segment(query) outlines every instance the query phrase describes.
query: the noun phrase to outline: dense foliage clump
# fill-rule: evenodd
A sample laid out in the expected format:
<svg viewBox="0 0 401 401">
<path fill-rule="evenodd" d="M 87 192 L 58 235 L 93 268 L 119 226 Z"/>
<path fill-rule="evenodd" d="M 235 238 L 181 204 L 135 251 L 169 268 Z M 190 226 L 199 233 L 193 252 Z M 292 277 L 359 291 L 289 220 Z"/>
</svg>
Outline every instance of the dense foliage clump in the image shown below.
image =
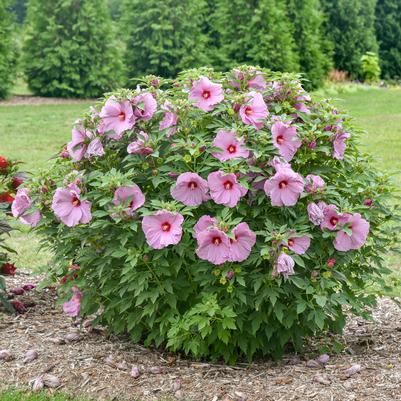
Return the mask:
<svg viewBox="0 0 401 401">
<path fill-rule="evenodd" d="M 299 350 L 305 337 L 324 332 L 341 331 L 345 323 L 345 310 L 367 317 L 376 297 L 370 286 L 384 286 L 383 275 L 387 273 L 382 257 L 396 239 L 386 223 L 392 219 L 391 194 L 387 177 L 373 168 L 369 159 L 357 147 L 359 132 L 348 117 L 337 110 L 328 102 L 313 100 L 293 75 L 276 73 L 260 68 L 241 66 L 227 73 L 218 73 L 208 69 L 188 70 L 172 82 L 149 76 L 134 90 L 122 90 L 110 94 L 75 124 L 71 140 L 53 164 L 20 190 L 13 205 L 13 213 L 42 234 L 56 257 L 49 274 L 63 284 L 59 292 L 67 301 L 63 309 L 70 315 L 97 313 L 97 321 L 107 325 L 113 333 L 128 333 L 133 340 L 182 351 L 193 356 L 233 361 L 242 356 L 252 359 L 256 355 L 280 356 L 289 344 Z"/>
<path fill-rule="evenodd" d="M 107 5 L 105 0 L 30 0 L 28 10 L 26 36 L 23 48 L 23 66 L 29 87 L 35 95 L 67 97 L 99 97 L 104 91 L 115 89 L 122 78 L 122 66 L 120 49 L 121 43 L 116 42 Z"/>
<path fill-rule="evenodd" d="M 17 58 L 16 49 L 16 43 L 14 33 L 12 16 L 9 9 L 10 5 L 9 0 L 0 0 L 0 99 L 7 97 L 15 78 L 16 62 Z"/>
</svg>

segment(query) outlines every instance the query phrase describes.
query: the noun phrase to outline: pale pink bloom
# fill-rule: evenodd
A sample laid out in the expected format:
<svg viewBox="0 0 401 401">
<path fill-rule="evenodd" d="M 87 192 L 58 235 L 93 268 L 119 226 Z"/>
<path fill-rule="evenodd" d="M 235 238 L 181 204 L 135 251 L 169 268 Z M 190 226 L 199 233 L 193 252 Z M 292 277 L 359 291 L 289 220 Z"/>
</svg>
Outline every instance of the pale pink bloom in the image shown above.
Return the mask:
<svg viewBox="0 0 401 401">
<path fill-rule="evenodd" d="M 233 262 L 241 262 L 247 259 L 252 249 L 256 242 L 256 235 L 249 227 L 247 223 L 243 222 L 235 227 L 232 232 L 236 239 L 230 239 L 230 249 L 229 260 Z"/>
<path fill-rule="evenodd" d="M 157 103 L 151 93 L 142 93 L 134 98 L 131 103 L 135 106 L 134 110 L 134 114 L 137 118 L 145 121 L 150 120 L 153 116 L 157 109 Z"/>
<path fill-rule="evenodd" d="M 272 134 L 273 144 L 279 151 L 279 153 L 286 161 L 290 161 L 294 156 L 298 149 L 302 144 L 302 143 L 297 134 L 297 130 L 295 126 L 290 126 L 280 121 L 277 121 L 272 125 L 271 130 Z"/>
<path fill-rule="evenodd" d="M 160 210 L 152 215 L 144 216 L 142 222 L 142 228 L 146 238 L 148 245 L 154 249 L 161 249 L 170 245 L 174 245 L 180 242 L 182 235 L 182 224 L 184 220 L 183 216 L 179 213 L 174 213 L 164 210 Z"/>
<path fill-rule="evenodd" d="M 133 212 L 145 204 L 145 197 L 138 185 L 133 184 L 129 186 L 122 186 L 116 189 L 114 193 L 114 197 L 113 202 L 114 205 L 127 205 L 128 209 L 126 211 L 127 214 L 131 216 L 135 213 Z"/>
<path fill-rule="evenodd" d="M 29 210 L 32 206 L 32 201 L 29 196 L 29 190 L 25 188 L 20 188 L 17 192 L 14 200 L 11 207 L 11 210 L 14 217 L 17 218 L 23 223 L 32 227 L 36 227 L 42 217 L 40 212 L 38 210 L 30 211 Z"/>
<path fill-rule="evenodd" d="M 79 315 L 80 311 L 80 306 L 82 295 L 82 294 L 76 287 L 72 287 L 71 290 L 73 293 L 73 295 L 71 299 L 63 304 L 63 312 L 72 317 L 75 317 Z"/>
<path fill-rule="evenodd" d="M 282 161 L 279 157 L 275 156 L 269 163 L 270 166 L 274 168 L 276 172 L 283 168 L 291 168 L 291 165 L 287 162 L 286 161 Z"/>
<path fill-rule="evenodd" d="M 336 237 L 333 242 L 333 244 L 336 250 L 345 252 L 351 250 L 361 248 L 365 244 L 369 231 L 370 226 L 368 221 L 362 218 L 360 214 L 356 213 L 357 214 L 347 214 L 343 216 L 346 218 L 346 223 L 349 224 L 349 228 L 353 234 L 350 235 L 342 230 L 338 231 Z"/>
<path fill-rule="evenodd" d="M 80 199 L 80 189 L 75 184 L 71 184 L 66 188 L 57 188 L 53 197 L 52 208 L 55 214 L 63 223 L 69 227 L 72 227 L 78 224 L 88 224 L 92 217 L 91 214 L 91 202 Z"/>
<path fill-rule="evenodd" d="M 321 177 L 317 175 L 310 174 L 305 177 L 306 183 L 305 190 L 310 193 L 315 193 L 319 191 L 323 191 L 325 187 L 325 182 Z"/>
<path fill-rule="evenodd" d="M 194 82 L 189 94 L 189 100 L 193 102 L 195 107 L 199 108 L 205 111 L 211 111 L 215 105 L 223 101 L 224 97 L 224 92 L 221 84 L 212 83 L 209 79 L 205 77 L 201 77 L 200 79 Z"/>
<path fill-rule="evenodd" d="M 345 132 L 340 132 L 335 135 L 335 136 L 333 140 L 333 156 L 335 159 L 342 160 L 344 156 L 344 154 L 346 147 L 346 141 L 349 137 L 350 139 L 350 134 Z"/>
<path fill-rule="evenodd" d="M 99 138 L 94 138 L 89 144 L 87 149 L 86 156 L 90 157 L 91 156 L 95 156 L 100 157 L 104 155 L 105 153 L 103 146 Z"/>
<path fill-rule="evenodd" d="M 326 229 L 332 230 L 332 231 L 337 229 L 339 225 L 344 223 L 347 219 L 345 216 L 338 212 L 338 210 L 337 206 L 330 204 L 331 205 L 326 205 L 324 209 L 324 219 L 320 226 L 321 229 L 328 228 Z"/>
<path fill-rule="evenodd" d="M 172 197 L 176 200 L 179 201 L 188 206 L 197 206 L 205 201 L 209 200 L 208 190 L 209 190 L 207 181 L 195 173 L 187 172 L 179 176 L 174 187 L 172 187 L 171 192 Z"/>
<path fill-rule="evenodd" d="M 127 100 L 120 103 L 113 95 L 107 100 L 105 104 L 101 110 L 100 115 L 104 124 L 104 131 L 114 131 L 114 134 L 108 135 L 113 139 L 117 140 L 121 139 L 124 132 L 130 129 L 134 126 L 136 119 L 134 115 L 131 103 Z"/>
<path fill-rule="evenodd" d="M 219 152 L 214 152 L 213 155 L 221 161 L 226 161 L 233 158 L 249 158 L 249 151 L 244 148 L 244 139 L 238 139 L 234 131 L 219 130 L 213 142 L 213 147 L 219 148 L 222 150 Z"/>
<path fill-rule="evenodd" d="M 261 94 L 253 91 L 247 94 L 245 103 L 240 108 L 239 113 L 243 122 L 249 125 L 253 125 L 257 129 L 261 129 L 264 124 L 263 120 L 269 115 L 269 112 Z"/>
<path fill-rule="evenodd" d="M 278 277 L 276 276 L 281 275 L 285 278 L 287 278 L 291 275 L 295 274 L 294 269 L 295 263 L 292 257 L 283 252 L 278 257 L 274 266 L 273 271 L 272 273 L 273 277 Z"/>
<path fill-rule="evenodd" d="M 302 112 L 306 114 L 310 114 L 311 112 L 310 110 L 304 103 L 300 102 L 295 104 L 294 103 L 294 108 L 300 112 Z"/>
<path fill-rule="evenodd" d="M 229 207 L 235 207 L 240 199 L 241 197 L 245 196 L 247 192 L 247 188 L 238 183 L 236 176 L 234 173 L 225 174 L 224 172 L 218 171 L 209 174 L 208 178 L 208 182 L 210 190 L 210 194 L 215 203 L 220 204 Z"/>
<path fill-rule="evenodd" d="M 74 161 L 78 161 L 82 160 L 86 153 L 90 139 L 90 135 L 91 135 L 90 131 L 86 130 L 82 125 L 77 125 L 79 126 L 74 127 L 72 131 L 72 139 L 67 145 L 67 150 L 70 156 Z"/>
<path fill-rule="evenodd" d="M 265 90 L 267 86 L 267 84 L 261 72 L 256 72 L 256 75 L 254 76 L 248 81 L 247 86 L 248 88 L 252 89 L 261 90 Z"/>
<path fill-rule="evenodd" d="M 153 148 L 147 145 L 148 140 L 149 142 L 149 137 L 147 133 L 142 131 L 141 130 L 137 136 L 137 140 L 130 143 L 127 148 L 127 152 L 130 154 L 135 154 L 148 155 L 153 153 Z"/>
<path fill-rule="evenodd" d="M 230 243 L 229 239 L 225 233 L 217 228 L 213 227 L 206 230 L 202 231 L 197 234 L 197 239 L 198 247 L 196 251 L 197 256 L 202 260 L 206 260 L 213 264 L 218 265 L 222 264 L 228 261 L 230 257 Z"/>
<path fill-rule="evenodd" d="M 317 204 L 313 202 L 312 202 L 308 204 L 307 209 L 309 219 L 314 225 L 318 225 L 322 224 L 325 218 L 324 211 L 326 204 L 323 202 L 318 202 Z"/>
<path fill-rule="evenodd" d="M 273 177 L 267 180 L 264 186 L 265 193 L 271 198 L 271 202 L 273 206 L 291 206 L 295 205 L 304 189 L 304 184 L 302 176 L 295 172 L 290 168 L 280 168 Z"/>
<path fill-rule="evenodd" d="M 288 248 L 297 254 L 303 254 L 307 251 L 310 246 L 311 241 L 309 237 L 307 236 L 295 237 L 295 236 L 288 239 L 287 244 Z"/>
<path fill-rule="evenodd" d="M 170 102 L 166 102 L 162 107 L 162 108 L 165 112 L 164 116 L 161 122 L 160 121 L 159 129 L 162 130 L 169 128 L 167 132 L 167 137 L 169 137 L 175 134 L 178 117 L 176 113 L 172 111 L 172 106 Z"/>
<path fill-rule="evenodd" d="M 193 232 L 193 237 L 196 238 L 199 233 L 208 229 L 216 226 L 218 222 L 217 223 L 217 219 L 208 215 L 203 215 L 203 216 L 199 218 L 199 219 L 193 228 L 194 234 Z"/>
</svg>

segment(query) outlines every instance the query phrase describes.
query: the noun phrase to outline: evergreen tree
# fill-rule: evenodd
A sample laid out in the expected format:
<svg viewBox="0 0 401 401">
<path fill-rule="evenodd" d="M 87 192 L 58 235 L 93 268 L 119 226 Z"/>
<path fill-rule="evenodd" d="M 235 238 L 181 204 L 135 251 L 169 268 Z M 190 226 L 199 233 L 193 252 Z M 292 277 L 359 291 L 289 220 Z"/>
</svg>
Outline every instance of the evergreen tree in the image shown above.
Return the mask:
<svg viewBox="0 0 401 401">
<path fill-rule="evenodd" d="M 118 46 L 115 42 L 106 0 L 30 0 L 28 7 L 27 24 L 27 33 L 24 45 L 24 52 L 23 65 L 30 89 L 37 95 L 48 96 L 73 97 L 98 97 L 105 91 L 115 88 L 121 78 L 122 63 Z"/>
<path fill-rule="evenodd" d="M 333 56 L 335 68 L 348 72 L 353 79 L 361 76 L 361 59 L 362 55 L 369 51 L 377 52 L 378 48 L 375 33 L 375 10 L 376 0 L 323 0 L 324 11 L 327 15 L 325 30 L 327 37 L 331 40 L 333 47 Z"/>
<path fill-rule="evenodd" d="M 222 67 L 227 68 L 237 64 L 244 63 L 255 64 L 275 70 L 286 71 L 297 71 L 299 67 L 298 59 L 293 38 L 293 26 L 287 15 L 285 0 L 251 0 L 245 2 L 241 0 L 217 0 L 215 12 L 212 16 L 213 26 L 217 32 L 214 47 L 218 61 Z"/>
<path fill-rule="evenodd" d="M 322 85 L 331 65 L 331 55 L 328 51 L 328 44 L 323 35 L 322 27 L 324 19 L 319 0 L 287 0 L 288 12 L 290 18 L 294 26 L 294 37 L 300 61 L 300 70 L 308 80 L 304 85 L 309 90 L 322 86 Z"/>
<path fill-rule="evenodd" d="M 381 64 L 382 74 L 384 78 L 401 78 L 401 0 L 379 0 L 376 7 L 376 30 L 380 48 L 379 55 Z"/>
<path fill-rule="evenodd" d="M 205 0 L 146 0 L 126 0 L 123 7 L 123 26 L 127 36 L 126 51 L 124 60 L 129 67 L 129 77 L 140 76 L 146 74 L 153 74 L 165 77 L 174 77 L 180 71 L 186 68 L 196 67 L 208 63 L 205 53 L 207 38 L 203 31 L 206 8 Z"/>
<path fill-rule="evenodd" d="M 20 24 L 23 24 L 24 21 L 26 16 L 26 12 L 27 0 L 13 0 L 11 7 L 11 10 L 15 13 L 16 17 L 16 21 Z"/>
<path fill-rule="evenodd" d="M 0 99 L 7 96 L 15 78 L 16 56 L 16 52 L 15 50 L 16 46 L 13 27 L 13 23 L 9 8 L 10 4 L 8 0 L 0 0 Z"/>
</svg>

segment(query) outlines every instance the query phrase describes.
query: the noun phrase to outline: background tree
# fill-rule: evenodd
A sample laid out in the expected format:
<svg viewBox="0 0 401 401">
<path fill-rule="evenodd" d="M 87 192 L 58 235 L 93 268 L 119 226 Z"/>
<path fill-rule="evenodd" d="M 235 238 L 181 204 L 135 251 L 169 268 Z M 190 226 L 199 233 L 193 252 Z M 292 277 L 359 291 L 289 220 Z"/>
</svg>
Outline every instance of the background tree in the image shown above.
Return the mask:
<svg viewBox="0 0 401 401">
<path fill-rule="evenodd" d="M 26 14 L 27 0 L 13 0 L 11 5 L 11 9 L 14 13 L 16 17 L 16 21 L 20 24 L 23 24 L 24 20 L 25 20 Z"/>
<path fill-rule="evenodd" d="M 16 44 L 13 32 L 13 22 L 9 7 L 11 3 L 7 0 L 0 0 L 0 99 L 7 96 L 15 78 L 16 56 Z"/>
<path fill-rule="evenodd" d="M 286 13 L 286 5 L 284 0 L 259 0 L 253 16 L 252 16 L 245 40 L 249 47 L 247 55 L 251 63 L 279 71 L 299 71 L 299 59 L 297 54 L 293 37 L 294 28 Z"/>
<path fill-rule="evenodd" d="M 294 38 L 299 56 L 300 70 L 308 80 L 304 85 L 308 89 L 313 89 L 323 85 L 324 80 L 331 66 L 331 55 L 328 49 L 329 45 L 327 40 L 323 38 L 323 26 L 324 16 L 321 9 L 319 0 L 287 0 L 288 14 L 294 26 Z"/>
<path fill-rule="evenodd" d="M 375 10 L 376 0 L 324 0 L 322 1 L 326 15 L 325 33 L 331 41 L 333 45 L 333 58 L 335 67 L 340 70 L 347 71 L 352 78 L 358 78 L 361 74 L 361 58 L 367 51 L 378 52 L 378 47 L 375 34 Z"/>
<path fill-rule="evenodd" d="M 26 39 L 23 48 L 24 54 L 23 63 L 29 86 L 35 95 L 69 97 L 96 97 L 108 90 L 115 88 L 121 79 L 122 63 L 118 45 L 115 41 L 106 0 L 30 0 L 28 8 Z"/>
<path fill-rule="evenodd" d="M 206 3 L 202 0 L 166 0 L 162 2 L 158 0 L 126 0 L 123 7 L 123 28 L 127 35 L 126 50 L 124 60 L 130 69 L 128 73 L 129 77 L 140 76 L 146 74 L 153 74 L 165 77 L 173 77 L 181 70 L 198 66 L 209 63 L 205 55 L 205 49 L 207 38 L 203 31 L 203 27 L 206 10 Z"/>
<path fill-rule="evenodd" d="M 398 0 L 381 0 L 377 2 L 376 11 L 376 29 L 378 41 L 380 46 L 379 55 L 381 63 L 382 74 L 384 78 L 401 78 L 401 2 Z"/>
</svg>

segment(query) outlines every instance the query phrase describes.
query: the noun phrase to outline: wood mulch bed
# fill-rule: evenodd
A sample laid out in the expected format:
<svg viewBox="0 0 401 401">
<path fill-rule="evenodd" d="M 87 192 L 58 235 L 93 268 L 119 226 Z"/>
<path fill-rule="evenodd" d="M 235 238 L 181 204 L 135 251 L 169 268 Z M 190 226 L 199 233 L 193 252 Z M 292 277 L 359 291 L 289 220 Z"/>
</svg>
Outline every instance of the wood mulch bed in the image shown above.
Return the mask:
<svg viewBox="0 0 401 401">
<path fill-rule="evenodd" d="M 280 362 L 268 361 L 232 366 L 204 363 L 145 348 L 120 338 L 110 337 L 103 328 L 92 328 L 84 324 L 79 324 L 63 314 L 60 307 L 55 305 L 57 299 L 55 289 L 48 288 L 42 291 L 34 290 L 17 298 L 31 305 L 25 314 L 14 316 L 0 315 L 0 349 L 8 349 L 15 359 L 0 362 L 0 390 L 10 387 L 27 388 L 36 377 L 45 374 L 56 375 L 60 382 L 58 389 L 68 394 L 84 396 L 92 399 L 125 400 L 154 400 L 167 399 L 223 401 L 288 401 L 295 400 L 310 401 L 384 401 L 401 400 L 401 311 L 390 299 L 381 299 L 372 323 L 355 318 L 350 318 L 343 336 L 339 338 L 345 345 L 344 351 L 338 355 L 332 356 L 327 364 L 314 368 L 307 367 L 307 355 L 288 355 Z M 32 277 L 21 273 L 6 280 L 9 289 L 28 282 L 38 282 L 41 277 Z M 23 363 L 24 353 L 30 349 L 38 350 L 38 358 L 28 363 Z M 360 372 L 350 376 L 344 373 L 353 364 L 360 364 Z M 139 378 L 131 377 L 130 372 L 132 366 L 137 366 L 141 372 Z M 323 339 L 317 339 L 308 346 L 312 352 Z"/>
</svg>

